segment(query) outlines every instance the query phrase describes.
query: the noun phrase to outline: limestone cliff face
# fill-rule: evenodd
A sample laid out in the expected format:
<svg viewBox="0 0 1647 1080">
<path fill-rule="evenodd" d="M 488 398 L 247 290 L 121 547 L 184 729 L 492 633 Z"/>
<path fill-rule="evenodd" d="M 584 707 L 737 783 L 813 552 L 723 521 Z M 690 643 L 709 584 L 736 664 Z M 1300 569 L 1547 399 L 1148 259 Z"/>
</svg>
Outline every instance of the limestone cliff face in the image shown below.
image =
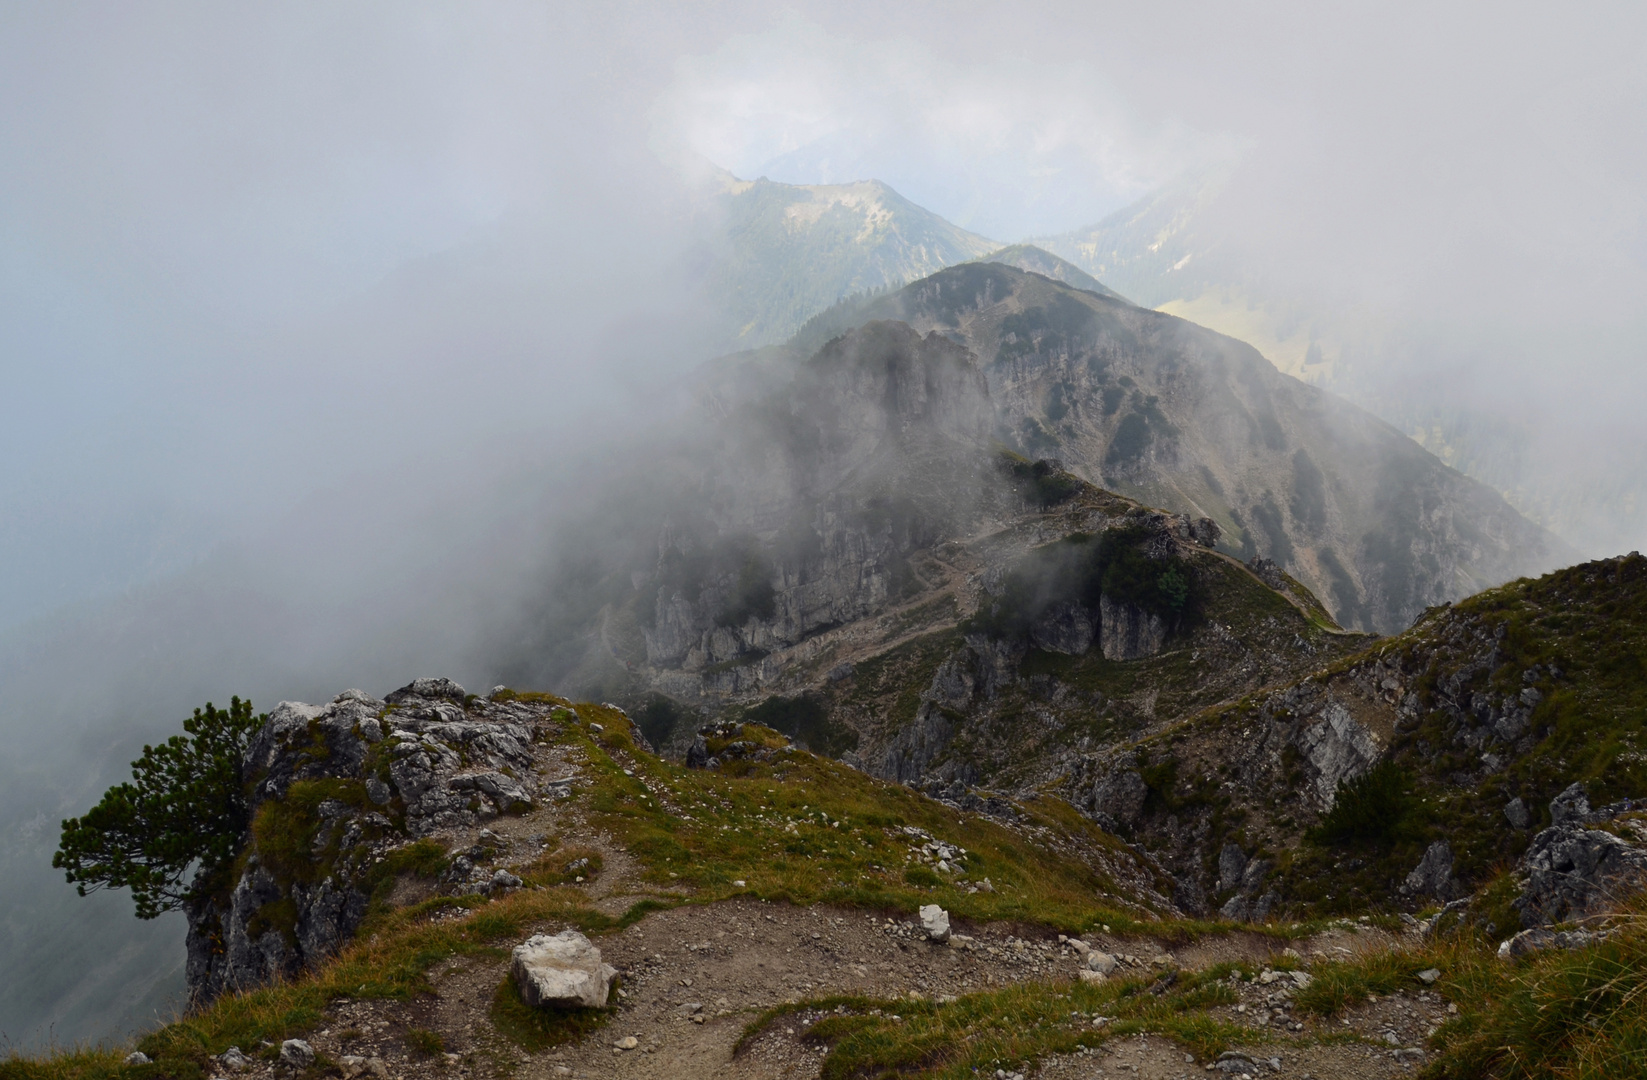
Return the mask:
<svg viewBox="0 0 1647 1080">
<path fill-rule="evenodd" d="M 246 750 L 241 769 L 249 788 L 253 827 L 231 881 L 188 910 L 187 978 L 192 1004 L 202 1004 L 229 990 L 246 989 L 291 977 L 335 953 L 354 933 L 367 913 L 379 866 L 411 841 L 530 806 L 538 795 L 531 782 L 533 725 L 553 710 L 548 704 L 468 698 L 461 687 L 445 679 L 420 679 L 380 701 L 354 689 L 321 706 L 283 701 Z"/>
</svg>

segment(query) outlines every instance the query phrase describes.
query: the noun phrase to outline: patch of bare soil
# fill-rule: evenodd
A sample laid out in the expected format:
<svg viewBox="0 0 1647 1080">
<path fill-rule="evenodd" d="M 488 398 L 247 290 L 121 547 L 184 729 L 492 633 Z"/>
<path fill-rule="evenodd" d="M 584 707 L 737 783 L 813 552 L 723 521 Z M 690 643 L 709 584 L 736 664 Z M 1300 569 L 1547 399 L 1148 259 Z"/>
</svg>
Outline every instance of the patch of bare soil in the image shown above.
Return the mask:
<svg viewBox="0 0 1647 1080">
<path fill-rule="evenodd" d="M 326 1025 L 309 1041 L 332 1061 L 346 1054 L 382 1060 L 388 1080 L 490 1080 L 494 1078 L 633 1078 L 637 1080 L 795 1080 L 817 1076 L 824 1052 L 802 1041 L 797 1023 L 780 1019 L 760 1033 L 735 1059 L 732 1051 L 750 1020 L 772 1005 L 831 994 L 938 998 L 1025 981 L 1073 979 L 1079 957 L 1051 936 L 1035 940 L 1011 927 L 972 927 L 971 940 L 945 946 L 924 941 L 910 916 L 817 907 L 803 908 L 743 899 L 660 911 L 596 943 L 623 975 L 618 1007 L 603 1026 L 576 1042 L 533 1054 L 520 1050 L 493 1026 L 488 1009 L 508 970 L 508 956 L 456 958 L 431 973 L 435 993 L 411 1002 L 339 1002 Z M 1253 1027 L 1249 1075 L 1281 1075 L 1329 1080 L 1407 1075 L 1422 1059 L 1417 1055 L 1392 1056 L 1395 1049 L 1416 1046 L 1445 1010 L 1435 996 L 1386 998 L 1352 1011 L 1347 1021 L 1293 1020 L 1289 1003 L 1276 999 L 1277 986 L 1243 984 L 1240 1005 L 1214 1009 L 1221 1019 Z M 1052 1078 L 1205 1076 L 1205 1063 L 1186 1061 L 1184 1049 L 1159 1037 L 1121 1039 L 1098 1050 L 1027 1063 L 1028 1075 Z M 1175 964 L 1196 967 L 1234 958 L 1259 963 L 1280 951 L 1277 942 L 1257 935 L 1233 935 L 1170 951 L 1159 941 L 1097 937 L 1096 942 L 1121 958 L 1123 971 Z M 1315 1035 L 1359 1035 L 1378 1044 L 1303 1045 Z M 417 1030 L 437 1033 L 445 1051 L 428 1057 L 418 1050 Z M 1210 1075 L 1239 1075 L 1239 1068 L 1226 1068 Z"/>
</svg>

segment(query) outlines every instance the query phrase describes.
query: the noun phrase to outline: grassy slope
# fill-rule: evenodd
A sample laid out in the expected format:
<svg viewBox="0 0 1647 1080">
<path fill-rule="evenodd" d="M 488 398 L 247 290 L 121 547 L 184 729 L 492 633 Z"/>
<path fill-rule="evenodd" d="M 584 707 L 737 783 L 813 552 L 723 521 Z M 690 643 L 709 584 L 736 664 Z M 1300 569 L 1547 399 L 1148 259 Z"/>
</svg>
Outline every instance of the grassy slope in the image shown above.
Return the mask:
<svg viewBox="0 0 1647 1080">
<path fill-rule="evenodd" d="M 1604 1080 L 1647 1076 L 1647 925 L 1628 920 L 1617 937 L 1581 950 L 1547 952 L 1521 964 L 1496 958 L 1491 941 L 1466 935 L 1310 965 L 1311 984 L 1296 994 L 1297 1013 L 1327 1020 L 1378 997 L 1430 989 L 1457 1010 L 1431 1038 L 1425 1077 L 1460 1080 Z M 969 995 L 952 1002 L 829 998 L 778 1007 L 751 1023 L 745 1041 L 779 1018 L 804 1025 L 806 1040 L 830 1048 L 821 1066 L 825 1080 L 878 1074 L 966 1080 L 978 1074 L 1144 1032 L 1167 1036 L 1206 1062 L 1230 1046 L 1268 1045 L 1275 1050 L 1302 1043 L 1354 1039 L 1325 1028 L 1306 1036 L 1258 1032 L 1206 1012 L 1235 1001 L 1231 983 L 1257 974 L 1250 965 L 1224 963 L 1200 971 L 1117 979 L 1096 985 L 1046 982 Z M 1433 985 L 1418 977 L 1431 969 L 1440 975 Z M 1298 963 L 1281 960 L 1276 968 L 1296 968 Z"/>
</svg>

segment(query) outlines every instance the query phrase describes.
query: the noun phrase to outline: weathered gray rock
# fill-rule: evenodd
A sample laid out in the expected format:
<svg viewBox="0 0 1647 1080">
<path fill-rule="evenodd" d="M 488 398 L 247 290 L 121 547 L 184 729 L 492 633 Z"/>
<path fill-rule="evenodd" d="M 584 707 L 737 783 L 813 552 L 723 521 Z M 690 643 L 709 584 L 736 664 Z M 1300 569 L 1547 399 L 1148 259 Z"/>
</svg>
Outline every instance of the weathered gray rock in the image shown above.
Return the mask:
<svg viewBox="0 0 1647 1080">
<path fill-rule="evenodd" d="M 1239 887 L 1248 862 L 1247 857 L 1238 845 L 1226 842 L 1220 853 L 1219 860 L 1219 873 L 1216 889 L 1220 892 Z"/>
<path fill-rule="evenodd" d="M 1130 825 L 1138 820 L 1148 796 L 1148 788 L 1141 774 L 1134 768 L 1123 768 L 1103 775 L 1093 784 L 1092 801 L 1094 813 L 1121 825 Z"/>
<path fill-rule="evenodd" d="M 1568 817 L 1568 824 L 1555 825 L 1535 835 L 1518 869 L 1525 884 L 1514 903 L 1524 927 L 1531 928 L 1575 920 L 1612 911 L 1647 886 L 1647 844 L 1635 843 L 1601 829 L 1591 828 Z"/>
<path fill-rule="evenodd" d="M 914 722 L 901 728 L 887 746 L 879 773 L 884 778 L 904 782 L 919 780 L 931 764 L 948 749 L 954 734 L 954 727 L 942 709 L 930 701 L 924 701 L 918 708 Z"/>
<path fill-rule="evenodd" d="M 1095 971 L 1107 976 L 1115 971 L 1118 962 L 1115 957 L 1111 954 L 1097 950 L 1091 950 L 1086 954 L 1085 965 L 1090 970 Z"/>
<path fill-rule="evenodd" d="M 1317 719 L 1299 733 L 1295 743 L 1313 771 L 1313 791 L 1323 808 L 1331 808 L 1340 785 L 1367 772 L 1382 752 L 1377 738 L 1366 726 L 1357 721 L 1343 704 L 1331 699 L 1320 710 Z"/>
<path fill-rule="evenodd" d="M 300 1039 L 289 1039 L 282 1042 L 279 1053 L 281 1063 L 295 1069 L 305 1069 L 314 1064 L 316 1056 L 312 1047 L 307 1041 Z"/>
<path fill-rule="evenodd" d="M 606 1006 L 618 971 L 603 962 L 600 952 L 583 934 L 571 929 L 555 935 L 536 935 L 513 949 L 511 973 L 523 1002 L 534 1007 L 577 1008 L 601 1008 Z"/>
<path fill-rule="evenodd" d="M 1507 804 L 1504 809 L 1505 817 L 1515 829 L 1527 829 L 1531 823 L 1531 814 L 1523 799 L 1517 796 Z"/>
<path fill-rule="evenodd" d="M 123 1060 L 125 1065 L 132 1066 L 151 1064 L 151 1060 L 146 1054 L 140 1051 L 134 1051 Z"/>
<path fill-rule="evenodd" d="M 222 1066 L 233 1071 L 245 1071 L 253 1067 L 254 1063 L 238 1046 L 232 1046 L 216 1058 Z"/>
<path fill-rule="evenodd" d="M 1098 621 L 1091 610 L 1083 605 L 1071 601 L 1052 605 L 1030 629 L 1030 639 L 1035 646 L 1044 650 L 1071 655 L 1082 655 L 1089 651 L 1099 634 Z"/>
<path fill-rule="evenodd" d="M 467 693 L 462 686 L 447 678 L 418 678 L 406 686 L 387 695 L 385 699 L 389 704 L 399 704 L 416 700 L 426 701 L 445 700 L 461 706 L 465 703 Z M 361 693 L 358 691 L 346 691 L 345 693 Z"/>
<path fill-rule="evenodd" d="M 1439 840 L 1429 846 L 1417 867 L 1408 874 L 1403 884 L 1403 891 L 1410 895 L 1433 897 L 1444 901 L 1452 899 L 1458 891 L 1458 885 L 1453 876 L 1453 857 L 1448 842 Z"/>
<path fill-rule="evenodd" d="M 949 915 L 941 906 L 934 904 L 922 906 L 919 910 L 919 917 L 924 931 L 928 939 L 940 943 L 948 942 L 950 935 Z"/>
<path fill-rule="evenodd" d="M 1561 826 L 1573 823 L 1581 823 L 1589 820 L 1591 809 L 1587 794 L 1582 784 L 1575 782 L 1565 789 L 1552 800 L 1549 806 L 1553 826 Z"/>
<path fill-rule="evenodd" d="M 1520 959 L 1548 949 L 1576 949 L 1585 947 L 1604 937 L 1604 933 L 1580 930 L 1564 931 L 1554 931 L 1541 927 L 1521 931 L 1500 944 L 1497 954 L 1500 959 Z"/>
<path fill-rule="evenodd" d="M 248 745 L 241 765 L 254 815 L 266 803 L 284 800 L 293 783 L 316 780 L 357 784 L 363 800 L 323 800 L 298 827 L 312 830 L 314 865 L 298 875 L 270 864 L 253 846 L 241 861 L 242 873 L 223 890 L 195 897 L 186 908 L 189 925 L 186 974 L 192 1005 L 202 1005 L 230 989 L 248 989 L 290 977 L 331 956 L 351 938 L 365 916 L 370 898 L 366 877 L 375 860 L 395 848 L 440 829 L 470 827 L 495 816 L 531 806 L 534 797 L 521 780 L 534 765 L 532 725 L 546 720 L 556 707 L 540 702 L 470 700 L 461 687 L 447 679 L 419 679 L 381 700 L 351 689 L 324 706 L 282 701 Z"/>
</svg>

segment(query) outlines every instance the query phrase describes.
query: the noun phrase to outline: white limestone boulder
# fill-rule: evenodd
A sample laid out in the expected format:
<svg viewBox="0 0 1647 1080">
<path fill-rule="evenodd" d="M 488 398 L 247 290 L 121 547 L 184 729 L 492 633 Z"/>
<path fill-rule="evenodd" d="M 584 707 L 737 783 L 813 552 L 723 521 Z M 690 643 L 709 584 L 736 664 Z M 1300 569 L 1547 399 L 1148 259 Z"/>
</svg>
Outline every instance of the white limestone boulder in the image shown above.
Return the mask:
<svg viewBox="0 0 1647 1080">
<path fill-rule="evenodd" d="M 617 972 L 612 966 L 603 963 L 600 951 L 580 932 L 568 930 L 555 935 L 535 935 L 513 950 L 511 970 L 522 1000 L 532 1007 L 579 1008 L 603 1008 L 607 1003 Z"/>
</svg>

